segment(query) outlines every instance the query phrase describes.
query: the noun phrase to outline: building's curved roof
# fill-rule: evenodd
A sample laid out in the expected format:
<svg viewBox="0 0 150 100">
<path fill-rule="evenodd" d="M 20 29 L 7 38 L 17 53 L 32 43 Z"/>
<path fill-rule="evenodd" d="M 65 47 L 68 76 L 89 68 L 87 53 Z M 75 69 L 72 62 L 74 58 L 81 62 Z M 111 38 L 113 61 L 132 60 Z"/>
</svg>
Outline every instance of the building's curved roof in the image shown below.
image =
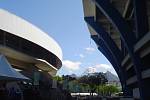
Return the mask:
<svg viewBox="0 0 150 100">
<path fill-rule="evenodd" d="M 4 30 L 10 33 L 23 38 L 28 40 L 46 49 L 54 54 L 61 60 L 62 60 L 62 51 L 60 47 L 57 42 L 48 35 L 35 26 L 21 18 L 2 9 L 0 9 L 0 29 Z"/>
</svg>

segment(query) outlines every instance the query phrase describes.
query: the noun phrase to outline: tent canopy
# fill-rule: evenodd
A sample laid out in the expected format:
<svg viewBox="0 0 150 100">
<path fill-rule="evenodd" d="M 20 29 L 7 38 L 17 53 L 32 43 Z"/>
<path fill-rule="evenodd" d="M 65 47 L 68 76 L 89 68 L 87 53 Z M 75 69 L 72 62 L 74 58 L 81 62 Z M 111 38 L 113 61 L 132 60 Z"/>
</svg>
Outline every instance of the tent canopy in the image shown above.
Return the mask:
<svg viewBox="0 0 150 100">
<path fill-rule="evenodd" d="M 4 55 L 0 55 L 0 80 L 4 80 L 8 81 L 11 80 L 18 81 L 21 80 L 19 81 L 26 80 L 31 80 L 14 69 L 12 67 Z"/>
</svg>

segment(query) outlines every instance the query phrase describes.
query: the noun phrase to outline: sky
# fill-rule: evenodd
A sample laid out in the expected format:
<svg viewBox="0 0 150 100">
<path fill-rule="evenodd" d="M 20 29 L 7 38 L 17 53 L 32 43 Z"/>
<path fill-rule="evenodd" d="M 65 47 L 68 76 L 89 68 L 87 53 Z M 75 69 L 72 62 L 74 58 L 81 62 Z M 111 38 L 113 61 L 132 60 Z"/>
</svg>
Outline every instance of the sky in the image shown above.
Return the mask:
<svg viewBox="0 0 150 100">
<path fill-rule="evenodd" d="M 68 75 L 75 74 L 79 76 L 84 74 L 88 69 L 88 71 L 97 72 L 104 72 L 109 71 L 115 74 L 117 74 L 116 73 L 109 62 L 97 48 L 97 47 L 94 42 L 90 37 L 90 33 L 89 32 L 86 24 L 84 20 L 82 1 L 83 0 L 0 0 L 0 8 L 8 11 L 26 20 L 41 29 L 55 40 L 56 40 L 62 49 L 63 54 L 63 58 L 62 62 L 63 66 L 59 70 L 56 75 Z"/>
</svg>

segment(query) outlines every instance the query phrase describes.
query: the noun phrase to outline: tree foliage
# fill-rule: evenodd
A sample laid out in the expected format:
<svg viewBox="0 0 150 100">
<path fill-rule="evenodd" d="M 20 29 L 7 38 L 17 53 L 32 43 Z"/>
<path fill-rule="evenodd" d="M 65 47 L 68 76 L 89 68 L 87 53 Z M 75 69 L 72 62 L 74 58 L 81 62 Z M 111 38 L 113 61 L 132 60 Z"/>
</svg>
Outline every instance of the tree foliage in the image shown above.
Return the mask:
<svg viewBox="0 0 150 100">
<path fill-rule="evenodd" d="M 110 96 L 114 93 L 120 92 L 119 91 L 119 90 L 116 86 L 112 85 L 102 85 L 98 86 L 97 90 L 100 95 L 105 96 Z"/>
<path fill-rule="evenodd" d="M 95 86 L 102 84 L 104 84 L 108 81 L 105 77 L 103 73 L 94 73 L 96 74 L 93 74 L 89 75 L 91 74 L 85 75 L 83 76 L 78 79 L 78 82 L 81 83 L 92 85 L 97 85 Z"/>
<path fill-rule="evenodd" d="M 95 74 L 90 74 L 84 75 L 78 78 L 72 77 L 68 75 L 64 76 L 64 74 L 62 77 L 58 76 L 53 77 L 53 79 L 57 80 L 58 82 L 64 84 L 62 83 L 68 82 L 66 83 L 68 87 L 69 86 L 67 89 L 68 89 L 72 92 L 88 92 L 92 93 L 96 92 L 100 95 L 105 96 L 110 96 L 114 93 L 120 92 L 119 91 L 119 90 L 116 86 L 110 85 L 106 85 L 106 81 L 107 83 L 108 81 L 105 77 L 103 73 L 93 73 Z"/>
<path fill-rule="evenodd" d="M 85 75 L 79 78 L 78 81 L 79 83 L 84 85 L 84 87 L 86 83 L 88 86 L 89 84 L 90 90 L 92 93 L 96 91 L 97 86 L 104 84 L 108 81 L 105 77 L 103 73 L 94 73 L 96 74 L 91 74 Z"/>
<path fill-rule="evenodd" d="M 64 75 L 62 76 L 63 80 L 72 81 L 77 79 L 74 77 L 69 76 L 71 75 Z"/>
<path fill-rule="evenodd" d="M 59 76 L 54 76 L 53 79 L 59 82 L 63 81 L 63 78 Z"/>
</svg>

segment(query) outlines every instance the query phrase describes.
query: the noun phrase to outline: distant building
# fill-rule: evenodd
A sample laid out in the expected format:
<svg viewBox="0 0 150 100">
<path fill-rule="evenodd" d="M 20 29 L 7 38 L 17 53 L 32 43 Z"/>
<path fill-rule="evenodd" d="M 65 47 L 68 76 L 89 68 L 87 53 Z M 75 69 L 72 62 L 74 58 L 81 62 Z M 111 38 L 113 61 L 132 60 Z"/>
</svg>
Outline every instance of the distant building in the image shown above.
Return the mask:
<svg viewBox="0 0 150 100">
<path fill-rule="evenodd" d="M 96 72 L 96 68 L 92 67 L 87 68 L 84 72 L 83 75 L 86 74 L 91 74 Z"/>
</svg>

